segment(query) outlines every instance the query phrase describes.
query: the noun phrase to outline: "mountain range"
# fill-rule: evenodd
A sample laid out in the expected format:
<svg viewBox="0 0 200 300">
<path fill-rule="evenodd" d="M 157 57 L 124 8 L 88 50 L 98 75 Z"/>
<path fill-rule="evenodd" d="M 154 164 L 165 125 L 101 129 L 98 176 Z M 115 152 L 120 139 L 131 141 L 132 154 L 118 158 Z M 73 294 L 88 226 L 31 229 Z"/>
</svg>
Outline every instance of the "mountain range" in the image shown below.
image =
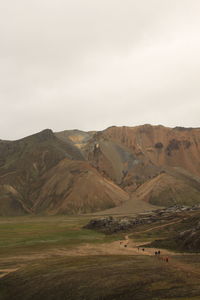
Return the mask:
<svg viewBox="0 0 200 300">
<path fill-rule="evenodd" d="M 147 124 L 142 126 L 130 127 L 110 127 L 102 131 L 95 131 L 85 132 L 78 130 L 66 130 L 58 133 L 48 129 L 16 141 L 8 141 L 0 140 L 0 216 L 31 214 L 77 214 L 98 212 L 113 209 L 120 211 L 127 206 L 127 212 L 133 213 L 135 206 L 150 208 L 154 205 L 164 206 L 177 205 L 191 205 L 200 204 L 200 128 L 186 128 L 180 127 L 170 128 L 159 125 L 155 126 Z"/>
</svg>

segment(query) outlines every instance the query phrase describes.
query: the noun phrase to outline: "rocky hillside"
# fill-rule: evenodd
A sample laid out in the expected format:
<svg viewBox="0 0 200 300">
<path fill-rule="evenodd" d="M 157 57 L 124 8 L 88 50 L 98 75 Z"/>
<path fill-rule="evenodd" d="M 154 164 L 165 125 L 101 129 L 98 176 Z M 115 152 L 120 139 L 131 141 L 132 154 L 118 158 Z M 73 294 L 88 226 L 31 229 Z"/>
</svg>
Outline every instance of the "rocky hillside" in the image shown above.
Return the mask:
<svg viewBox="0 0 200 300">
<path fill-rule="evenodd" d="M 135 198 L 157 205 L 194 204 L 200 202 L 200 129 L 184 128 L 179 127 L 173 128 L 167 128 L 163 126 L 158 126 L 144 125 L 135 127 L 111 127 L 101 132 L 97 132 L 90 139 L 83 150 L 85 156 L 91 163 L 103 176 L 111 179 Z"/>
<path fill-rule="evenodd" d="M 36 213 L 44 212 L 52 214 L 65 213 L 71 213 L 75 214 L 93 212 L 120 205 L 129 198 L 128 194 L 119 187 L 107 179 L 102 177 L 88 162 L 74 161 L 67 159 L 63 159 L 54 167 L 50 171 L 45 173 L 41 178 L 44 183 L 40 190 L 40 192 L 33 208 Z"/>
<path fill-rule="evenodd" d="M 175 236 L 174 241 L 178 247 L 182 250 L 184 250 L 194 252 L 200 252 L 200 223 L 199 218 L 194 220 L 194 218 L 191 218 L 191 226 L 189 229 L 182 231 L 177 235 Z"/>
<path fill-rule="evenodd" d="M 184 128 L 168 128 L 161 126 L 144 125 L 135 127 L 112 127 L 100 132 L 85 132 L 77 130 L 72 130 L 54 133 L 48 129 L 36 134 L 17 141 L 0 141 L 0 215 L 18 215 L 26 213 L 37 214 L 46 213 L 50 214 L 63 213 L 84 213 L 104 210 L 113 207 L 123 207 L 123 203 L 131 203 L 125 207 L 131 207 L 131 212 L 134 212 L 134 203 L 138 202 L 156 205 L 167 206 L 176 204 L 193 205 L 200 203 L 200 129 Z"/>
<path fill-rule="evenodd" d="M 101 171 L 106 173 L 108 176 L 112 176 L 115 181 L 124 181 L 125 176 L 128 182 L 127 173 L 131 172 L 139 177 L 138 180 L 142 181 L 156 174 L 165 167 L 179 167 L 186 170 L 193 175 L 200 176 L 200 161 L 199 157 L 200 153 L 200 129 L 180 128 L 167 128 L 163 126 L 159 126 L 143 125 L 144 126 L 130 127 L 111 127 L 101 132 L 96 133 L 90 141 L 86 150 L 88 154 L 88 159 L 92 160 Z M 116 166 L 112 163 L 115 157 L 119 159 L 119 163 Z M 110 172 L 105 168 L 109 162 L 112 168 Z"/>
<path fill-rule="evenodd" d="M 85 228 L 103 232 L 107 234 L 111 234 L 116 233 L 121 231 L 124 232 L 130 231 L 130 232 L 141 225 L 148 224 L 156 223 L 158 227 L 159 222 L 163 224 L 163 222 L 171 222 L 175 220 L 175 223 L 178 223 L 177 220 L 184 220 L 185 224 L 189 222 L 191 227 L 191 217 L 188 217 L 189 213 L 195 213 L 200 214 L 200 205 L 191 207 L 181 206 L 173 206 L 166 208 L 153 210 L 148 212 L 136 214 L 136 216 L 125 216 L 117 217 L 109 216 L 99 217 L 101 218 L 96 217 L 90 220 L 88 224 L 85 227 Z M 191 228 L 190 230 L 184 231 L 181 235 L 180 233 L 180 238 L 184 236 L 184 234 L 191 232 Z M 198 221 L 197 228 L 200 229 L 199 223 Z"/>
<path fill-rule="evenodd" d="M 102 132 L 102 138 L 108 139 L 122 144 L 128 148 L 139 159 L 148 160 L 154 165 L 160 167 L 166 166 L 175 167 L 179 166 L 185 169 L 191 173 L 198 176 L 200 175 L 200 161 L 199 159 L 200 149 L 199 145 L 200 141 L 200 129 L 185 128 L 179 127 L 173 128 L 167 128 L 163 126 L 159 126 L 143 125 L 144 126 L 130 127 L 112 127 Z"/>
<path fill-rule="evenodd" d="M 168 230 L 167 237 L 168 238 L 162 239 L 157 239 L 149 245 L 153 247 L 164 248 L 186 252 L 200 252 L 200 206 L 197 207 L 192 208 L 194 209 L 188 208 L 187 207 L 187 212 L 189 212 L 189 215 L 185 214 L 184 217 L 180 223 L 177 223 L 173 225 L 173 231 Z"/>
<path fill-rule="evenodd" d="M 107 179 L 103 178 L 85 159 L 81 151 L 69 139 L 64 141 L 57 138 L 51 130 L 45 130 L 39 133 L 17 141 L 11 142 L 0 141 L 0 155 L 1 159 L 0 176 L 0 215 L 19 215 L 27 213 L 47 213 L 51 214 L 60 213 L 76 213 L 96 211 L 112 207 L 120 204 L 128 199 L 128 194 L 120 188 Z"/>
<path fill-rule="evenodd" d="M 164 172 L 147 181 L 136 189 L 134 194 L 137 198 L 141 200 L 146 201 L 154 205 L 166 206 L 175 205 L 194 205 L 199 202 L 199 194 L 200 192 L 199 185 L 195 186 L 191 183 L 184 179 L 179 178 L 179 176 L 173 176 Z"/>
</svg>

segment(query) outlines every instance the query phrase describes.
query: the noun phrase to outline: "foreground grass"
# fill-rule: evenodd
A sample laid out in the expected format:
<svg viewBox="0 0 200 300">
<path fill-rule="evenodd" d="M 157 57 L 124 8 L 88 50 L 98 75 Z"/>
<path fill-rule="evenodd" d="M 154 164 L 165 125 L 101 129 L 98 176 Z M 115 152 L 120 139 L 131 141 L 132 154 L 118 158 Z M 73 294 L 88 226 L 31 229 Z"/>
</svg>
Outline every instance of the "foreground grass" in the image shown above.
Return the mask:
<svg viewBox="0 0 200 300">
<path fill-rule="evenodd" d="M 175 269 L 153 257 L 147 256 L 91 256 L 93 257 L 60 258 L 37 262 L 7 276 L 0 280 L 0 300 L 20 299 L 21 300 L 38 300 L 42 299 L 55 300 L 84 300 L 98 300 L 96 299 L 108 300 L 121 299 L 125 300 L 170 299 L 199 299 L 200 291 L 200 279 Z"/>
<path fill-rule="evenodd" d="M 84 229 L 83 227 L 91 217 L 84 217 L 55 216 L 57 217 L 30 217 L 0 218 L 0 269 L 18 267 L 17 271 L 11 273 L 0 279 L 0 300 L 38 300 L 42 299 L 55 300 L 116 300 L 120 299 L 127 300 L 158 300 L 162 299 L 169 300 L 177 300 L 200 299 L 200 255 L 193 255 L 170 257 L 170 263 L 168 264 L 151 256 L 139 255 L 134 256 L 116 255 L 75 257 L 47 256 L 42 260 L 40 255 L 32 261 L 25 257 L 21 262 L 21 255 L 31 256 L 31 252 L 46 253 L 51 249 L 72 248 L 85 243 L 108 243 L 121 238 L 125 233 L 118 235 L 107 236 L 102 233 Z M 138 226 L 132 234 L 138 240 L 146 241 L 169 236 L 177 226 L 182 229 L 182 223 L 176 224 L 146 232 L 150 228 L 160 224 Z"/>
<path fill-rule="evenodd" d="M 0 257 L 5 255 L 30 254 L 30 252 L 40 251 L 44 251 L 51 248 L 62 247 L 68 248 L 85 243 L 100 243 L 109 242 L 119 238 L 119 235 L 111 236 L 106 236 L 105 234 L 89 230 L 83 229 L 83 227 L 88 221 L 90 217 L 53 216 L 49 217 L 26 217 L 4 218 L 0 218 Z"/>
</svg>

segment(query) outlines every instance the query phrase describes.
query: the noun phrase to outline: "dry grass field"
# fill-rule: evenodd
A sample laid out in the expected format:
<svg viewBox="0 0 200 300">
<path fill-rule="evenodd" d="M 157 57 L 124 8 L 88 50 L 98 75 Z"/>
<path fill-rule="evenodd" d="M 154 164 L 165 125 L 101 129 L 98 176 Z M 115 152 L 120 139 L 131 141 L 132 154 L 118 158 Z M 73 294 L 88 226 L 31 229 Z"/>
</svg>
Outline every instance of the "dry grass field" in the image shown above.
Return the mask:
<svg viewBox="0 0 200 300">
<path fill-rule="evenodd" d="M 132 299 L 154 299 L 177 300 L 200 299 L 200 254 L 183 254 L 170 251 L 161 250 L 163 258 L 167 255 L 170 259 L 168 263 L 155 257 L 154 253 L 155 249 L 147 248 L 138 251 L 138 245 L 153 239 L 157 236 L 166 235 L 167 226 L 160 230 L 152 228 L 149 232 L 147 227 L 138 227 L 136 233 L 129 233 L 129 241 L 125 233 L 109 235 L 81 228 L 90 220 L 89 216 L 72 217 L 64 216 L 54 217 L 28 217 L 0 218 L 0 300 L 38 300 L 43 299 L 58 300 L 92 300 L 101 299 L 106 300 L 123 299 L 127 300 Z M 128 240 L 128 247 L 124 247 Z"/>
</svg>

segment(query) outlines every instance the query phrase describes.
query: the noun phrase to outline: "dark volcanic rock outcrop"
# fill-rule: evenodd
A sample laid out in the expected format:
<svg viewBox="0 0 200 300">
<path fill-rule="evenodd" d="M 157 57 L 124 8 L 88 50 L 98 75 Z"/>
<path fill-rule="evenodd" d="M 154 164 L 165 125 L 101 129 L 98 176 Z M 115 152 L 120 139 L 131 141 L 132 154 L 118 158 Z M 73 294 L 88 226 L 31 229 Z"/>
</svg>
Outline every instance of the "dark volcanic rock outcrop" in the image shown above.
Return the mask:
<svg viewBox="0 0 200 300">
<path fill-rule="evenodd" d="M 107 234 L 110 234 L 122 231 L 126 231 L 130 229 L 134 226 L 138 224 L 143 224 L 143 220 L 138 218 L 130 218 L 126 217 L 120 218 L 115 218 L 111 216 L 107 217 L 105 217 L 98 219 L 94 219 L 89 222 L 84 228 L 89 229 L 91 229 L 103 232 Z"/>
<path fill-rule="evenodd" d="M 122 217 L 115 217 L 111 216 L 92 219 L 84 228 L 91 229 L 103 232 L 107 234 L 110 234 L 122 231 L 132 230 L 135 226 L 143 224 L 149 224 L 160 221 L 170 221 L 175 219 L 176 218 L 182 218 L 182 212 L 186 212 L 195 211 L 197 210 L 200 211 L 200 206 L 189 207 L 183 206 L 174 206 L 167 208 L 163 209 L 159 209 L 151 212 L 138 214 L 136 217 L 130 217 L 126 216 Z"/>
</svg>

